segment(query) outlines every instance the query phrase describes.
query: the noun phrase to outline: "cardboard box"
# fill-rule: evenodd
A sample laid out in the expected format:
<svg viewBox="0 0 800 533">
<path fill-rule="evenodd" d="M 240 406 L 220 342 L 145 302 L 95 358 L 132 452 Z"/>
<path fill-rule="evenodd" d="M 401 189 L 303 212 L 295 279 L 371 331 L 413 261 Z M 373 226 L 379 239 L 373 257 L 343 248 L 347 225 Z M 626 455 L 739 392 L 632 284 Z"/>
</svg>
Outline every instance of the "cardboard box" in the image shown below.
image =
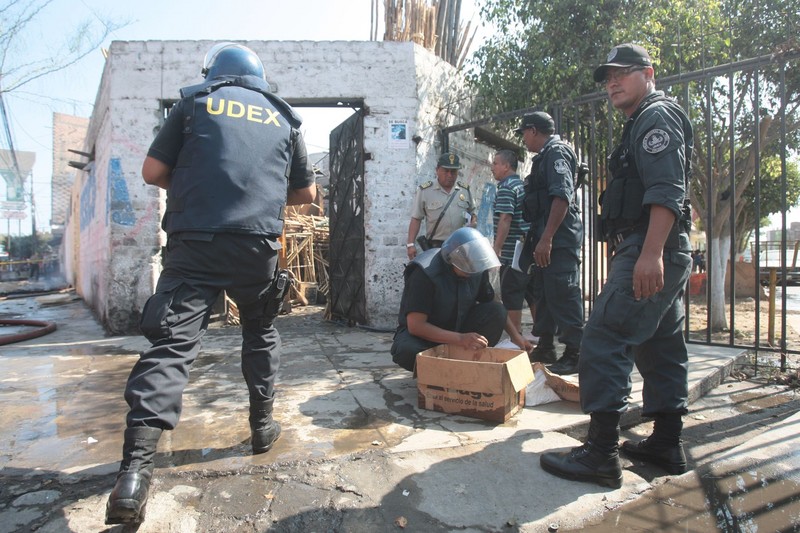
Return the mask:
<svg viewBox="0 0 800 533">
<path fill-rule="evenodd" d="M 472 417 L 495 422 L 505 422 L 524 406 L 525 387 L 535 378 L 527 355 L 524 351 L 494 348 L 470 350 L 453 345 L 440 345 L 417 354 L 415 371 L 418 383 L 418 402 L 420 408 Z"/>
</svg>

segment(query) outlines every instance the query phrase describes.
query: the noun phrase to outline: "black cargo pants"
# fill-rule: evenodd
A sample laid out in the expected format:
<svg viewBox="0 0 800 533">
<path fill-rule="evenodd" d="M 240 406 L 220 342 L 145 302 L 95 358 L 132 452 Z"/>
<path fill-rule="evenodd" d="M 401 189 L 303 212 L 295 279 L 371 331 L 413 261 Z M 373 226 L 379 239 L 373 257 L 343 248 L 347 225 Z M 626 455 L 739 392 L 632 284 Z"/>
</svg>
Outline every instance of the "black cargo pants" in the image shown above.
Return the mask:
<svg viewBox="0 0 800 533">
<path fill-rule="evenodd" d="M 580 280 L 578 250 L 557 248 L 551 251 L 551 263 L 547 268 L 541 268 L 534 265 L 531 272 L 534 287 L 539 291 L 536 300 L 536 315 L 532 330 L 533 336 L 554 338 L 558 332 L 560 342 L 569 348 L 578 349 L 583 335 L 584 311 Z"/>
<path fill-rule="evenodd" d="M 264 320 L 264 313 L 276 269 L 280 244 L 274 239 L 262 236 L 229 234 L 176 234 L 169 237 L 164 267 L 155 291 L 143 308 L 140 323 L 142 334 L 153 344 L 140 357 L 130 373 L 125 392 L 125 398 L 130 408 L 127 418 L 127 427 L 146 426 L 173 429 L 179 421 L 182 405 L 182 395 L 188 381 L 189 368 L 198 355 L 201 339 L 206 332 L 212 308 L 221 291 L 225 290 L 238 307 L 242 328 L 242 370 L 249 392 L 251 402 L 272 399 L 274 383 L 280 360 L 281 339 L 271 320 Z"/>
<path fill-rule="evenodd" d="M 683 335 L 684 313 L 683 297 L 691 266 L 691 258 L 688 252 L 668 249 L 663 252 L 664 276 L 664 288 L 649 298 L 633 299 L 633 271 L 641 250 L 639 245 L 631 245 L 620 249 L 615 253 L 606 283 L 596 300 L 583 334 L 579 367 L 580 398 L 584 413 L 603 412 L 622 412 L 626 410 L 632 386 L 631 374 L 635 363 L 643 379 L 643 416 L 652 416 L 656 413 L 686 413 L 688 404 L 688 353 Z"/>
</svg>

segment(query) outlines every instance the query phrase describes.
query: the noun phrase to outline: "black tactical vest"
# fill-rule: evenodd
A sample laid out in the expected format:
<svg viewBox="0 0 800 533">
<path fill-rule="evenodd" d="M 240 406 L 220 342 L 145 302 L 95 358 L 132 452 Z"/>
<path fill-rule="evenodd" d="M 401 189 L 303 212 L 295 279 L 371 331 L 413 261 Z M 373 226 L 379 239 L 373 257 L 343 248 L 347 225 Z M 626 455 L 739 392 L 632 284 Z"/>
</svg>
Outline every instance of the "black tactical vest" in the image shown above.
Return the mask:
<svg viewBox="0 0 800 533">
<path fill-rule="evenodd" d="M 552 204 L 552 199 L 549 192 L 549 186 L 544 165 L 548 164 L 546 157 L 549 151 L 557 147 L 564 155 L 564 159 L 569 165 L 573 180 L 573 196 L 564 219 L 553 237 L 553 248 L 572 248 L 580 245 L 583 237 L 583 229 L 577 196 L 578 178 L 578 167 L 577 158 L 569 144 L 561 140 L 557 140 L 547 145 L 532 161 L 531 174 L 525 179 L 525 195 L 523 199 L 523 218 L 532 224 L 529 235 L 533 240 L 533 245 L 543 233 L 550 215 Z"/>
<path fill-rule="evenodd" d="M 548 184 L 543 166 L 546 162 L 546 155 L 549 151 L 557 146 L 564 148 L 569 156 L 565 158 L 569 162 L 574 184 L 577 170 L 576 165 L 577 158 L 568 144 L 560 140 L 551 143 L 533 159 L 531 173 L 525 181 L 525 196 L 523 202 L 523 217 L 526 221 L 544 228 L 550 213 L 552 201 L 549 195 Z M 575 203 L 575 196 L 573 196 L 573 203 Z"/>
<path fill-rule="evenodd" d="M 435 286 L 434 310 L 428 317 L 428 322 L 441 328 L 453 331 L 459 330 L 468 312 L 475 304 L 482 285 L 483 274 L 478 274 L 465 278 L 460 278 L 452 272 L 452 266 L 446 263 L 441 256 L 441 249 L 429 249 L 418 255 L 406 266 L 403 278 L 407 281 L 411 273 L 417 269 L 422 269 Z M 405 306 L 401 302 L 401 312 L 398 320 L 403 327 L 407 327 Z"/>
<path fill-rule="evenodd" d="M 293 151 L 293 129 L 299 126 L 299 119 L 285 102 L 267 92 L 263 80 L 248 76 L 216 79 L 203 84 L 182 89 L 184 142 L 173 171 L 168 192 L 166 213 L 162 222 L 163 229 L 169 234 L 186 231 L 243 233 L 276 236 L 282 233 L 288 181 Z"/>
<path fill-rule="evenodd" d="M 691 124 L 683 109 L 672 99 L 663 95 L 658 95 L 648 99 L 628 120 L 625 124 L 620 142 L 608 158 L 608 167 L 611 178 L 606 189 L 600 196 L 601 211 L 600 216 L 601 224 L 600 233 L 606 240 L 621 232 L 640 230 L 645 231 L 649 223 L 649 206 L 643 206 L 645 189 L 635 162 L 633 139 L 630 138 L 634 123 L 645 109 L 657 102 L 664 102 L 681 116 L 686 140 L 690 138 L 685 133 L 691 131 Z M 691 172 L 692 144 L 685 144 L 686 163 L 685 168 L 685 188 L 687 196 L 684 202 L 683 215 L 676 220 L 675 230 L 688 231 L 687 225 L 691 224 L 691 209 L 688 198 L 688 194 Z"/>
</svg>

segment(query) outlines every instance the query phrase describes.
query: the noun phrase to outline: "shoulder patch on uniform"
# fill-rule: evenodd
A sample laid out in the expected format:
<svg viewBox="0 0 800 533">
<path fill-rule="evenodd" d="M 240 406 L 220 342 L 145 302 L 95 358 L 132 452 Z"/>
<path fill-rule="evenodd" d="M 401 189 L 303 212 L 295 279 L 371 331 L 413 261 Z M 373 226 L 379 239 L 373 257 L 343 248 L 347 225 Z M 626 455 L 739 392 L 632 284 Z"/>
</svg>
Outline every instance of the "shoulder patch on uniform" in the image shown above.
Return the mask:
<svg viewBox="0 0 800 533">
<path fill-rule="evenodd" d="M 428 181 L 428 182 L 421 184 L 420 187 L 421 189 L 425 189 L 431 187 L 433 183 L 433 181 Z"/>
<path fill-rule="evenodd" d="M 469 189 L 469 185 L 467 185 L 459 181 L 457 181 L 457 185 L 465 189 Z"/>
<path fill-rule="evenodd" d="M 570 172 L 569 164 L 563 159 L 559 159 L 554 162 L 554 169 L 557 173 L 562 174 L 566 174 Z"/>
<path fill-rule="evenodd" d="M 649 131 L 643 138 L 643 149 L 650 154 L 655 154 L 661 152 L 669 146 L 670 140 L 669 134 L 665 131 L 661 129 L 656 128 Z"/>
</svg>

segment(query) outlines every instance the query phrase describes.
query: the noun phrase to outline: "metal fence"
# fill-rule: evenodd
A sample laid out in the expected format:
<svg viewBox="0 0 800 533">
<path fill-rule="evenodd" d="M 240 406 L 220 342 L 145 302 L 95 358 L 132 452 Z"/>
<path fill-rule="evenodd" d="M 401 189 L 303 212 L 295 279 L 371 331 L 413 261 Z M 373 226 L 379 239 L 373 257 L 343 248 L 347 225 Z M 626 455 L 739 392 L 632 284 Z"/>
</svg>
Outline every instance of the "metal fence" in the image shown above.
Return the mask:
<svg viewBox="0 0 800 533">
<path fill-rule="evenodd" d="M 799 192 L 789 184 L 797 175 L 797 154 L 794 150 L 800 143 L 800 91 L 796 74 L 800 51 L 764 56 L 659 79 L 656 74 L 656 87 L 679 101 L 693 122 L 695 137 L 691 199 L 695 215 L 692 236 L 693 247 L 705 253 L 706 272 L 694 272 L 687 287 L 685 336 L 690 343 L 746 348 L 754 351 L 757 364 L 761 353 L 779 354 L 781 371 L 799 364 L 787 356 L 800 354 L 800 287 L 792 286 L 800 277 L 797 273 L 797 242 L 800 238 L 800 222 L 792 230 L 786 216 Z M 449 133 L 485 124 L 509 121 L 531 111 L 543 109 L 553 114 L 559 133 L 574 145 L 579 158 L 590 166 L 591 178 L 581 192 L 586 239 L 583 250 L 582 284 L 589 312 L 606 277 L 609 261 L 607 246 L 596 241 L 595 221 L 598 210 L 597 200 L 607 181 L 606 158 L 621 134 L 624 117 L 610 106 L 605 90 L 549 105 L 512 111 L 442 130 L 445 142 Z M 760 222 L 770 215 L 778 220 L 779 229 L 768 236 L 762 235 Z"/>
</svg>

